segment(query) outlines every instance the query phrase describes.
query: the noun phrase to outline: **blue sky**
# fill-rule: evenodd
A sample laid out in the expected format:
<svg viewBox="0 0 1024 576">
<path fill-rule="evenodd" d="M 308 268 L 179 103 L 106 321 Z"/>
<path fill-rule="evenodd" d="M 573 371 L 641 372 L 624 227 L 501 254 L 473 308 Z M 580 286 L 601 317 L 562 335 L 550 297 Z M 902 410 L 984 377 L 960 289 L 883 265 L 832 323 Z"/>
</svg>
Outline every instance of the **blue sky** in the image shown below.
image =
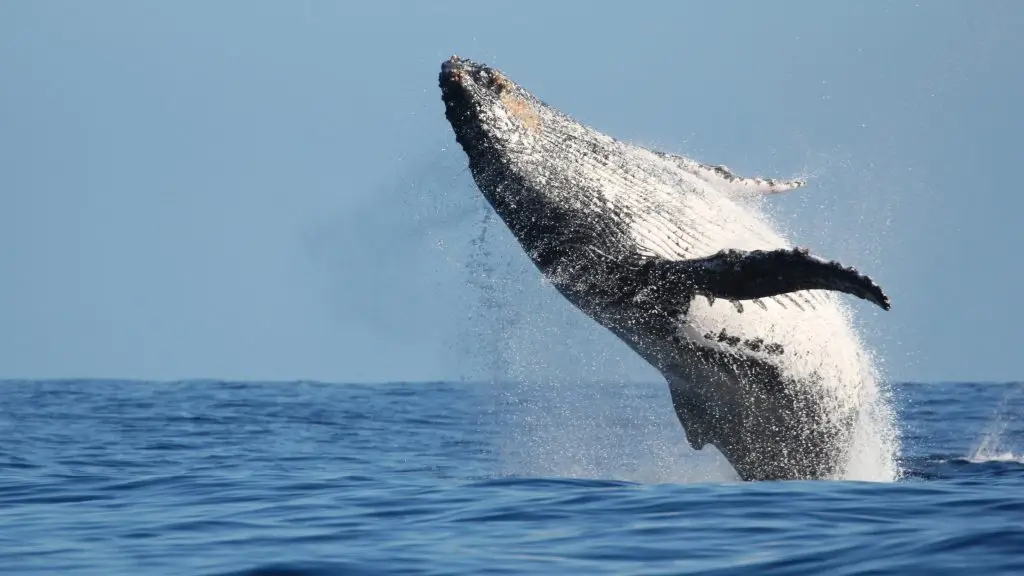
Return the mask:
<svg viewBox="0 0 1024 576">
<path fill-rule="evenodd" d="M 78 377 L 378 380 L 476 378 L 496 374 L 651 379 L 656 373 L 550 292 L 480 201 L 444 117 L 436 82 L 440 61 L 453 53 L 494 64 L 554 106 L 618 138 L 728 166 L 743 174 L 779 176 L 811 173 L 811 187 L 772 201 L 772 211 L 797 242 L 861 268 L 884 285 L 895 303 L 891 314 L 855 303 L 865 340 L 876 350 L 888 377 L 903 380 L 1014 380 L 1024 378 L 1018 335 L 1024 312 L 1014 299 L 1024 288 L 1017 252 L 1024 244 L 1019 166 L 1024 103 L 1024 3 L 992 2 L 515 2 L 91 2 L 5 2 L 0 11 L 0 377 Z M 488 266 L 494 281 L 486 286 L 475 271 Z M 486 229 L 484 248 L 471 243 Z"/>
</svg>

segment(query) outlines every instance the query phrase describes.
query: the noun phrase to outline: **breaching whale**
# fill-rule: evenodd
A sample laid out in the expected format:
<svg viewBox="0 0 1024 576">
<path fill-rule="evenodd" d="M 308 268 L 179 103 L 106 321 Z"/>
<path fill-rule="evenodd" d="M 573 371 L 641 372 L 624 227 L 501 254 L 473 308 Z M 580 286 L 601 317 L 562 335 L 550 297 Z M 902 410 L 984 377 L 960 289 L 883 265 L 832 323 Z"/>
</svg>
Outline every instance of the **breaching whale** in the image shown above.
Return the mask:
<svg viewBox="0 0 1024 576">
<path fill-rule="evenodd" d="M 868 356 L 854 333 L 838 292 L 851 294 L 889 310 L 889 299 L 874 281 L 852 268 L 819 258 L 786 242 L 750 205 L 748 196 L 782 192 L 805 186 L 805 181 L 739 177 L 726 168 L 622 142 L 579 123 L 546 104 L 496 69 L 454 56 L 442 64 L 439 80 L 446 117 L 467 157 L 476 185 L 542 274 L 574 306 L 613 333 L 666 377 L 673 405 L 689 443 L 698 450 L 714 444 L 745 480 L 834 478 L 841 473 L 849 453 L 863 385 L 873 377 Z"/>
</svg>

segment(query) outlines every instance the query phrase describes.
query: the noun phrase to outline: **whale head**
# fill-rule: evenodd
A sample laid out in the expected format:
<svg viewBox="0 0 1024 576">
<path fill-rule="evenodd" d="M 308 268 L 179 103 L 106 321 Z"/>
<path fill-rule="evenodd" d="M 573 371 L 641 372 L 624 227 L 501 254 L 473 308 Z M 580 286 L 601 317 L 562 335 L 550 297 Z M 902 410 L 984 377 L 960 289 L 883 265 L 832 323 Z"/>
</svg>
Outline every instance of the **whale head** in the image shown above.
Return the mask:
<svg viewBox="0 0 1024 576">
<path fill-rule="evenodd" d="M 587 223 L 581 222 L 576 206 L 582 196 L 578 168 L 564 158 L 577 156 L 566 152 L 564 142 L 568 135 L 584 128 L 546 104 L 498 70 L 479 63 L 453 56 L 442 64 L 439 80 L 446 116 L 459 143 L 468 157 L 472 174 L 479 190 L 512 231 L 534 262 L 543 269 L 552 257 L 551 247 L 566 243 L 567 236 L 578 236 Z"/>
</svg>

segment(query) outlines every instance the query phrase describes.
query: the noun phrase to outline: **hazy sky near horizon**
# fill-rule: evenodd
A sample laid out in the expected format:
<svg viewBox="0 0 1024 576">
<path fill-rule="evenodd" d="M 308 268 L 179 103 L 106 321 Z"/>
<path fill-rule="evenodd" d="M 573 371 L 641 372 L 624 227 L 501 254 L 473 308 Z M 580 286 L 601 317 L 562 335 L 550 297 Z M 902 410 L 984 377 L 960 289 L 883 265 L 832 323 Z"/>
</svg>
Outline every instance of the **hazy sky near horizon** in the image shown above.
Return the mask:
<svg viewBox="0 0 1024 576">
<path fill-rule="evenodd" d="M 496 65 L 549 103 L 608 134 L 643 145 L 727 165 L 742 175 L 812 175 L 809 188 L 770 201 L 771 211 L 796 242 L 867 271 L 891 294 L 894 306 L 889 314 L 855 302 L 862 333 L 889 377 L 901 380 L 1021 380 L 1021 246 L 1020 134 L 1024 133 L 1024 4 L 1016 2 L 800 2 L 297 2 L 13 1 L 0 7 L 0 377 L 90 377 L 361 381 L 477 378 L 495 374 L 651 379 L 658 376 L 617 341 L 553 296 L 482 203 L 444 117 L 436 81 L 441 61 L 454 53 Z"/>
</svg>

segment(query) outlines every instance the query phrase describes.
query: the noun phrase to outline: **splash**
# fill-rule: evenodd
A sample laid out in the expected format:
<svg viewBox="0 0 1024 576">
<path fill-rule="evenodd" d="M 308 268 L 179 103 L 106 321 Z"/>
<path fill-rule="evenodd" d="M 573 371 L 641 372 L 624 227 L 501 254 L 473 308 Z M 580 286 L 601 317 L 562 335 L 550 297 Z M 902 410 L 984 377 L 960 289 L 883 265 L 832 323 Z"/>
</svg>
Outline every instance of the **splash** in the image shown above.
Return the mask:
<svg viewBox="0 0 1024 576">
<path fill-rule="evenodd" d="M 977 453 L 971 455 L 967 460 L 972 463 L 1003 462 L 1010 462 L 1024 464 L 1024 454 L 1017 454 L 1011 451 L 1000 452 L 992 450 L 988 450 Z"/>
<path fill-rule="evenodd" d="M 848 461 L 841 479 L 860 481 L 891 482 L 903 478 L 903 472 L 898 463 L 900 444 L 896 415 L 893 406 L 891 388 L 876 377 L 871 383 L 862 388 L 859 411 Z"/>
<path fill-rule="evenodd" d="M 727 461 L 714 448 L 697 451 L 690 448 L 672 410 L 667 388 L 662 382 L 631 384 L 585 380 L 546 381 L 505 383 L 495 396 L 499 407 L 495 414 L 505 433 L 499 446 L 500 474 L 516 476 L 622 480 L 641 483 L 682 483 L 739 481 L 737 476 Z"/>
<path fill-rule="evenodd" d="M 862 327 L 847 302 L 839 299 L 838 304 L 841 317 L 833 333 L 818 333 L 818 327 L 810 327 L 809 332 L 815 337 L 835 341 L 843 341 L 858 352 L 843 358 L 826 359 L 822 362 L 835 362 L 842 365 L 833 373 L 841 379 L 852 380 L 835 382 L 836 387 L 858 389 L 858 410 L 848 459 L 838 480 L 869 482 L 895 482 L 901 479 L 904 473 L 899 464 L 900 436 L 891 382 L 886 379 L 881 362 L 861 337 Z M 876 240 L 888 230 L 889 219 L 871 222 L 861 215 L 855 229 L 827 235 L 825 251 L 832 257 L 854 262 L 859 254 L 872 263 L 872 268 L 878 268 L 881 259 Z M 790 225 L 785 225 L 782 220 L 802 222 L 808 218 L 783 218 L 764 197 L 748 199 L 748 208 L 788 239 L 802 235 Z M 818 206 L 810 224 L 821 232 L 823 226 L 835 230 L 835 225 L 826 214 L 837 210 Z M 827 171 L 827 165 L 807 170 L 806 178 L 812 174 L 819 176 Z M 800 202 L 810 202 L 807 195 L 796 195 Z M 838 236 L 841 240 L 831 247 L 829 240 Z"/>
<path fill-rule="evenodd" d="M 1024 385 L 1016 385 L 1005 394 L 981 436 L 967 457 L 968 461 L 973 463 L 996 462 L 1011 462 L 1024 463 L 1024 454 L 1016 453 L 1006 446 L 1010 429 L 1010 425 L 1016 422 L 1017 416 L 1010 409 L 1011 402 L 1024 392 Z"/>
<path fill-rule="evenodd" d="M 892 217 L 900 195 L 888 193 L 870 170 L 859 170 L 849 157 L 838 152 L 831 154 L 813 153 L 807 149 L 808 161 L 803 177 L 813 181 L 811 187 L 818 189 L 843 189 L 854 183 L 849 195 L 865 200 L 857 205 L 837 205 L 837 196 L 809 190 L 805 193 L 791 194 L 769 200 L 763 197 L 748 199 L 750 208 L 773 227 L 789 238 L 803 238 L 800 243 L 832 258 L 848 263 L 867 262 L 872 270 L 882 269 L 883 241 L 892 231 Z M 845 302 L 840 301 L 839 306 L 849 333 L 844 337 L 865 353 L 861 357 L 844 361 L 858 364 L 855 371 L 851 365 L 841 373 L 860 373 L 858 414 L 849 458 L 841 478 L 845 480 L 890 482 L 900 480 L 905 474 L 899 463 L 901 440 L 891 382 L 887 379 L 881 362 L 860 336 L 869 331 Z M 872 334 L 874 340 L 884 340 L 884 334 Z M 848 219 L 846 227 L 839 225 Z M 841 213 L 852 217 L 840 218 Z"/>
<path fill-rule="evenodd" d="M 631 350 L 569 304 L 539 276 L 531 263 L 520 253 L 511 234 L 487 206 L 482 205 L 478 232 L 469 240 L 470 248 L 465 269 L 475 297 L 466 304 L 472 321 L 467 334 L 468 353 L 484 357 L 493 404 L 486 417 L 496 421 L 503 433 L 495 450 L 498 463 L 496 474 L 510 476 L 609 479 L 646 483 L 726 482 L 739 480 L 727 461 L 714 449 L 698 452 L 689 447 L 671 406 L 668 390 L 658 373 L 634 356 Z"/>
</svg>

